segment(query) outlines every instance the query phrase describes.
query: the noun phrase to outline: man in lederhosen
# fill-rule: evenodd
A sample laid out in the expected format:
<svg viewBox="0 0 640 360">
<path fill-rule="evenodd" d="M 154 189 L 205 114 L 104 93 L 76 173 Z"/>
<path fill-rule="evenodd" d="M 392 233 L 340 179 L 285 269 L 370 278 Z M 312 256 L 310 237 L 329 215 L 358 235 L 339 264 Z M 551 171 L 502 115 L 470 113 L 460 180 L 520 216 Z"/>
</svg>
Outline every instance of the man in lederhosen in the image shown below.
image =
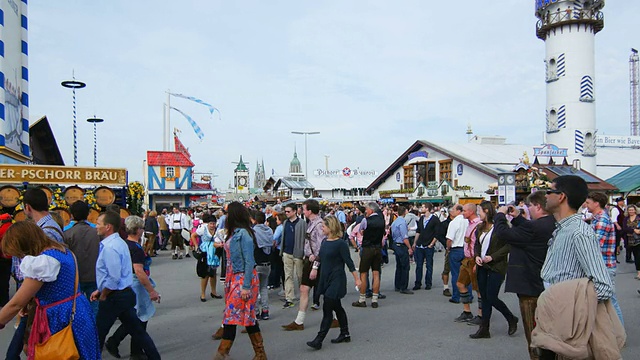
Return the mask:
<svg viewBox="0 0 640 360">
<path fill-rule="evenodd" d="M 188 229 L 188 217 L 180 212 L 178 207 L 173 206 L 173 214 L 165 216 L 166 222 L 171 232 L 170 241 L 171 245 L 171 249 L 173 253 L 172 259 L 182 259 L 184 250 L 184 240 L 181 233 L 183 229 Z M 178 255 L 178 249 L 180 250 Z"/>
</svg>

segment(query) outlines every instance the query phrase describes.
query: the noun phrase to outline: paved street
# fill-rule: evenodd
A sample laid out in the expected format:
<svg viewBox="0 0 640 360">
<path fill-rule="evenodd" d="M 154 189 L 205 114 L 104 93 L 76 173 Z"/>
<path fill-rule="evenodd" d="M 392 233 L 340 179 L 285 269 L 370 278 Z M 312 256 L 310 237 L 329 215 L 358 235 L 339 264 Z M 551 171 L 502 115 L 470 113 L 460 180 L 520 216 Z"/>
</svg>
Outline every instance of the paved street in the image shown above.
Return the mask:
<svg viewBox="0 0 640 360">
<path fill-rule="evenodd" d="M 329 339 L 338 336 L 339 329 L 331 330 L 320 351 L 311 350 L 305 343 L 315 337 L 322 316 L 321 311 L 308 311 L 304 331 L 283 332 L 279 326 L 295 320 L 297 308 L 283 310 L 276 290 L 271 292 L 271 320 L 260 322 L 269 359 L 345 359 L 349 358 L 370 359 L 528 359 L 525 349 L 526 341 L 521 327 L 513 337 L 507 336 L 507 324 L 500 314 L 494 311 L 490 340 L 470 340 L 467 335 L 475 331 L 475 327 L 451 321 L 461 312 L 461 305 L 450 304 L 443 295 L 440 278 L 444 255 L 436 252 L 434 286 L 431 291 L 419 290 L 413 295 L 401 295 L 393 292 L 394 256 L 383 270 L 382 292 L 389 297 L 380 301 L 380 308 L 354 308 L 349 304 L 357 298 L 351 278 L 347 297 L 342 301 L 349 318 L 352 342 L 348 344 L 331 344 Z M 223 301 L 209 298 L 204 304 L 199 299 L 199 280 L 195 274 L 195 259 L 171 260 L 168 252 L 161 252 L 152 265 L 152 275 L 163 298 L 155 316 L 149 323 L 149 331 L 164 359 L 212 359 L 219 342 L 211 340 L 210 336 L 220 323 Z M 634 265 L 622 263 L 619 268 L 617 291 L 626 322 L 627 331 L 633 334 L 640 328 L 640 320 L 636 315 L 640 309 L 640 296 L 636 291 L 640 284 L 634 277 Z M 233 359 L 252 359 L 253 353 L 248 336 L 239 333 L 231 353 Z M 4 354 L 13 331 L 10 325 L 0 332 L 0 350 Z M 640 352 L 640 343 L 630 340 L 623 353 L 625 359 L 630 359 Z M 512 294 L 500 294 L 502 298 L 513 312 L 519 315 L 516 296 Z M 128 341 L 119 347 L 123 358 L 128 358 Z M 104 353 L 103 359 L 111 359 L 110 354 Z M 220 282 L 217 291 L 223 292 Z M 352 253 L 355 260 L 358 253 Z"/>
</svg>

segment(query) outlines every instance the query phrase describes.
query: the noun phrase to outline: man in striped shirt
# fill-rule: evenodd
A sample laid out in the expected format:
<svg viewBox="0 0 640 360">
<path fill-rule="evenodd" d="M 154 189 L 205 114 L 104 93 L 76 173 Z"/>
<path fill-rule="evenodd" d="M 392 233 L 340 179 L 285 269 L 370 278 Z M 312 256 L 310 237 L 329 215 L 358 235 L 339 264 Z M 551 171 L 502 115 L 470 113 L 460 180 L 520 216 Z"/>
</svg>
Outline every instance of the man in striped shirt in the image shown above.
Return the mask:
<svg viewBox="0 0 640 360">
<path fill-rule="evenodd" d="M 613 287 L 601 254 L 599 244 L 593 229 L 583 221 L 578 211 L 586 199 L 588 194 L 587 183 L 581 178 L 574 175 L 567 175 L 555 178 L 550 189 L 546 191 L 547 210 L 554 215 L 557 225 L 550 243 L 546 258 L 541 271 L 541 275 L 546 287 L 564 281 L 586 277 L 591 278 L 594 284 L 598 300 L 609 300 L 613 294 Z"/>
<path fill-rule="evenodd" d="M 615 292 L 616 258 L 616 236 L 615 227 L 608 214 L 604 209 L 608 201 L 607 196 L 600 192 L 591 192 L 588 196 L 585 202 L 586 207 L 593 215 L 591 225 L 594 230 L 598 240 L 604 262 L 610 276 L 613 288 L 613 294 L 611 298 L 612 304 L 622 324 L 624 325 L 622 314 Z"/>
<path fill-rule="evenodd" d="M 610 299 L 613 294 L 613 286 L 602 257 L 599 244 L 594 231 L 587 223 L 582 220 L 582 216 L 578 211 L 587 198 L 588 188 L 584 179 L 574 175 L 566 175 L 555 178 L 546 193 L 546 210 L 553 214 L 557 222 L 556 228 L 550 241 L 546 258 L 541 271 L 541 275 L 546 289 L 553 284 L 575 279 L 588 278 L 592 280 L 598 300 L 602 301 Z M 555 354 L 551 350 L 539 349 L 541 353 L 541 359 L 555 358 Z"/>
</svg>

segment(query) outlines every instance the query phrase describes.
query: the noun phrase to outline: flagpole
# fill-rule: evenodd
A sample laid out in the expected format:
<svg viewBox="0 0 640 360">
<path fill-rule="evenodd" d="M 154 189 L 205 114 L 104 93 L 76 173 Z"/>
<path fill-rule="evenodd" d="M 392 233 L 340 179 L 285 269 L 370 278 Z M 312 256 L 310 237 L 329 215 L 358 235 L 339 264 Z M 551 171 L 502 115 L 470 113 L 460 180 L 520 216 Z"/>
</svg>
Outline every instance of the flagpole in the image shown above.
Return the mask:
<svg viewBox="0 0 640 360">
<path fill-rule="evenodd" d="M 167 101 L 166 114 L 167 122 L 165 130 L 165 136 L 167 144 L 165 151 L 171 151 L 171 140 L 170 135 L 171 131 L 170 114 L 171 110 L 170 103 L 170 99 L 171 93 L 169 89 L 167 91 Z"/>
<path fill-rule="evenodd" d="M 166 103 L 163 103 L 163 130 L 162 139 L 163 147 L 163 151 L 166 151 L 167 149 L 166 138 L 165 133 L 166 133 L 167 113 L 167 107 Z"/>
</svg>

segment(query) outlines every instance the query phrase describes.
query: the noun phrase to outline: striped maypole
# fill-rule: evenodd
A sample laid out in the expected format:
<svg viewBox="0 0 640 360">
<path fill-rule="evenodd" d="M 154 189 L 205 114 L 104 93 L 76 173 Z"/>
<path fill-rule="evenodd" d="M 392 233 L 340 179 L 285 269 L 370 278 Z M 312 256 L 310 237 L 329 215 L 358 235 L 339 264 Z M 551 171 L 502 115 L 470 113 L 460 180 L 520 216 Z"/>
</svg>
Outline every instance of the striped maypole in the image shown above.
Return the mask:
<svg viewBox="0 0 640 360">
<path fill-rule="evenodd" d="M 76 75 L 72 74 L 73 80 L 63 81 L 61 84 L 63 87 L 72 89 L 73 99 L 73 136 L 74 158 L 74 166 L 77 166 L 77 121 L 76 98 L 76 89 L 80 89 L 86 87 L 86 84 L 83 82 L 75 80 L 75 76 Z"/>
</svg>

